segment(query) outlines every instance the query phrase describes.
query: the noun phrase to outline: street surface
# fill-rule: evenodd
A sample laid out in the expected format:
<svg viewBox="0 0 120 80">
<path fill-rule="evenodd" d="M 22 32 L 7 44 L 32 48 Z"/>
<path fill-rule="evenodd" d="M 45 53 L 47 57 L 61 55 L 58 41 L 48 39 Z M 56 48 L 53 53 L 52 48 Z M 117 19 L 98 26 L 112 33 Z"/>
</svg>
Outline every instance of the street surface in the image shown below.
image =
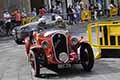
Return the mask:
<svg viewBox="0 0 120 80">
<path fill-rule="evenodd" d="M 42 80 L 46 79 L 53 80 L 120 80 L 120 59 L 106 59 L 96 60 L 95 63 L 94 67 L 92 71 L 88 73 L 81 70 L 82 69 L 80 65 L 76 65 L 75 68 L 73 68 L 67 72 L 61 75 L 57 75 L 56 73 L 45 68 L 42 68 L 42 71 L 41 71 L 43 78 L 35 78 L 31 73 L 30 66 L 27 60 L 27 58 L 25 54 L 24 46 L 23 45 L 19 45 L 15 44 L 13 40 L 8 40 L 6 41 L 0 41 L 0 63 L 0 80 Z"/>
<path fill-rule="evenodd" d="M 25 50 L 24 45 L 17 45 L 10 37 L 10 39 L 6 37 L 5 38 L 1 37 L 3 38 L 0 38 L 0 80 L 49 80 L 47 79 L 52 80 L 120 80 L 120 59 L 104 59 L 96 60 L 94 66 L 93 70 L 92 71 L 88 73 L 89 72 L 84 72 L 81 67 L 81 65 L 75 65 L 75 67 L 70 70 L 67 71 L 60 75 L 52 71 L 45 68 L 42 68 L 41 71 L 42 76 L 37 78 L 33 76 L 31 72 L 30 65 L 28 62 L 25 52 Z M 88 24 L 79 24 L 83 26 L 76 25 L 72 27 L 72 33 L 78 36 L 79 35 L 86 35 L 86 25 Z"/>
</svg>

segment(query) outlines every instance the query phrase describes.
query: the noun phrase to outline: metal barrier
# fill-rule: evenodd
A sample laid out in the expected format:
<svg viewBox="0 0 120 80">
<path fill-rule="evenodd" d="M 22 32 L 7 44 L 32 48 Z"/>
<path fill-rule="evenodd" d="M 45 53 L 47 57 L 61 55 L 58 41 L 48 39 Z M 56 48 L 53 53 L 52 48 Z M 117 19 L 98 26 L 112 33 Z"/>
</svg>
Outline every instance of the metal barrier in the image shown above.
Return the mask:
<svg viewBox="0 0 120 80">
<path fill-rule="evenodd" d="M 113 17 L 111 16 L 116 16 L 118 13 L 118 8 L 115 7 L 111 9 L 110 12 L 110 16 Z"/>
<path fill-rule="evenodd" d="M 95 55 L 97 60 L 98 58 L 103 57 L 120 57 L 120 22 L 115 21 L 117 22 L 108 21 L 110 22 L 100 22 L 92 23 L 88 25 L 88 40 L 91 45 L 95 51 L 96 55 Z"/>
<path fill-rule="evenodd" d="M 87 19 L 87 21 L 91 20 L 91 12 L 87 9 L 86 9 L 82 11 L 81 15 L 81 19 L 82 21 L 86 21 Z"/>
</svg>

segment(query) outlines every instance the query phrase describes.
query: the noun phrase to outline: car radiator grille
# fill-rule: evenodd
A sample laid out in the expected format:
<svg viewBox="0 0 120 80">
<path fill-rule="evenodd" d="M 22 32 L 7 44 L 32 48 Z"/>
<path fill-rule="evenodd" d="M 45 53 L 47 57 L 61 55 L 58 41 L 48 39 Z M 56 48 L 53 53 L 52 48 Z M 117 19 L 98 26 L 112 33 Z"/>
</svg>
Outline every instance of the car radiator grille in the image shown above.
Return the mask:
<svg viewBox="0 0 120 80">
<path fill-rule="evenodd" d="M 68 53 L 67 50 L 67 43 L 66 36 L 63 34 L 57 33 L 59 34 L 55 34 L 53 37 L 53 49 L 54 47 L 55 59 L 56 57 L 58 61 L 59 59 L 59 54 L 62 52 Z"/>
</svg>

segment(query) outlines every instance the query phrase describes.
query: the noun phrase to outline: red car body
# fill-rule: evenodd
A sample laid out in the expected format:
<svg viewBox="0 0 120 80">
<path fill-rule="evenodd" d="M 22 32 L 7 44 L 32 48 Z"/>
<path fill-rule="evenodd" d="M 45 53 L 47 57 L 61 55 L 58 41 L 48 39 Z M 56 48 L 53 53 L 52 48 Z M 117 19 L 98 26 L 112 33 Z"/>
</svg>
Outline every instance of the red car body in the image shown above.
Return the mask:
<svg viewBox="0 0 120 80">
<path fill-rule="evenodd" d="M 28 56 L 29 60 L 36 76 L 37 75 L 40 73 L 40 65 L 45 66 L 53 65 L 64 64 L 77 64 L 79 63 L 83 65 L 83 67 L 86 71 L 90 71 L 92 68 L 94 63 L 94 59 L 93 52 L 91 46 L 87 43 L 81 40 L 84 38 L 81 38 L 79 39 L 71 35 L 68 31 L 64 30 L 49 30 L 37 33 L 39 32 L 32 32 L 30 36 L 25 39 L 25 44 L 26 52 Z M 88 62 L 88 64 L 84 63 L 87 62 Z M 78 49 L 79 48 L 81 49 Z"/>
</svg>

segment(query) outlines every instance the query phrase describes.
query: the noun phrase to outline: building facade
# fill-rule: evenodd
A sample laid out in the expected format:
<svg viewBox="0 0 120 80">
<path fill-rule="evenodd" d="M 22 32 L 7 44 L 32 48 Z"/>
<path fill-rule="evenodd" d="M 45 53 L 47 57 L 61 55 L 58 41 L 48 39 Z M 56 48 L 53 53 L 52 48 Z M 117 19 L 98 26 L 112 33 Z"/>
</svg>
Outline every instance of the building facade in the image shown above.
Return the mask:
<svg viewBox="0 0 120 80">
<path fill-rule="evenodd" d="M 0 17 L 2 17 L 2 14 L 4 10 L 7 10 L 11 12 L 11 11 L 15 9 L 19 9 L 23 10 L 23 8 L 28 12 L 29 12 L 34 8 L 38 9 L 37 10 L 42 7 L 44 7 L 48 10 L 50 10 L 52 8 L 53 4 L 54 6 L 60 4 L 61 5 L 63 14 L 66 15 L 65 12 L 66 14 L 67 8 L 69 5 L 73 5 L 75 2 L 80 1 L 82 1 L 80 0 L 0 0 Z M 86 5 L 90 6 L 88 5 L 93 4 L 94 4 L 98 2 L 101 2 L 102 6 L 102 9 L 106 9 L 108 4 L 111 2 L 115 4 L 116 6 L 120 8 L 120 0 L 82 0 Z"/>
<path fill-rule="evenodd" d="M 2 18 L 2 15 L 5 10 L 9 11 L 10 12 L 11 12 L 16 9 L 18 9 L 22 10 L 25 9 L 28 13 L 30 10 L 31 6 L 30 5 L 30 1 L 28 0 L 0 0 L 0 18 Z"/>
</svg>

